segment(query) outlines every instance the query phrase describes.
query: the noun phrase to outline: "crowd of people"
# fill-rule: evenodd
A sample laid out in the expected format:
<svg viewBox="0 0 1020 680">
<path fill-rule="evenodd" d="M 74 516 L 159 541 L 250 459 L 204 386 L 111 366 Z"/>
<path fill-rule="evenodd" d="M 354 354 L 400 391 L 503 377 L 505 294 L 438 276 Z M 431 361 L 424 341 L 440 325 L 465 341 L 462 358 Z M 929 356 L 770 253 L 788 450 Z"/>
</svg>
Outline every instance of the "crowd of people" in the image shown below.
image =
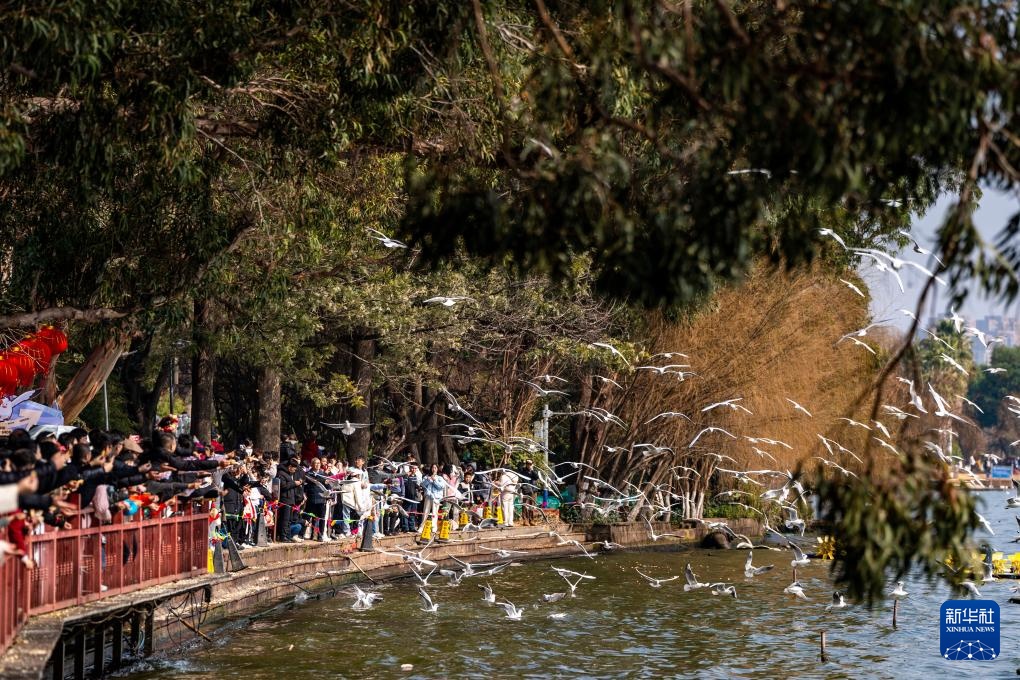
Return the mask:
<svg viewBox="0 0 1020 680">
<path fill-rule="evenodd" d="M 377 537 L 402 533 L 436 534 L 443 520 L 452 531 L 464 523 L 514 526 L 518 513 L 525 524 L 535 523 L 547 499 L 545 479 L 530 459 L 516 469 L 498 468 L 480 471 L 471 462 L 423 467 L 412 454 L 396 460 L 358 456 L 348 461 L 319 447 L 312 436 L 299 446 L 295 436 L 286 437 L 277 451 L 256 451 L 248 440 L 227 454 L 213 444 L 199 445 L 190 434 L 177 435 L 177 422 L 165 418 L 148 438 L 99 430 L 73 429 L 58 435 L 49 430 L 32 437 L 27 430 L 13 430 L 0 443 L 0 554 L 16 556 L 33 567 L 27 538 L 47 526 L 67 529 L 113 522 L 116 516 L 168 517 L 187 503 L 204 500 L 215 501 L 214 520 L 240 549 L 255 545 L 262 523 L 267 540 L 285 543 L 355 535 L 369 530 Z"/>
<path fill-rule="evenodd" d="M 524 524 L 535 524 L 545 502 L 537 497 L 547 492 L 544 479 L 530 459 L 515 470 L 506 469 L 478 470 L 470 463 L 422 466 L 412 454 L 397 461 L 359 456 L 347 461 L 333 454 L 313 450 L 310 456 L 306 446 L 298 456 L 294 442 L 285 441 L 279 452 L 253 452 L 248 444 L 243 444 L 222 477 L 224 525 L 235 544 L 242 548 L 255 545 L 259 521 L 265 524 L 273 541 L 288 542 L 346 537 L 370 530 L 376 538 L 405 532 L 430 535 L 439 531 L 441 521 L 446 520 L 451 531 L 466 522 L 480 526 L 487 518 L 491 524 L 514 526 L 518 510 Z"/>
</svg>

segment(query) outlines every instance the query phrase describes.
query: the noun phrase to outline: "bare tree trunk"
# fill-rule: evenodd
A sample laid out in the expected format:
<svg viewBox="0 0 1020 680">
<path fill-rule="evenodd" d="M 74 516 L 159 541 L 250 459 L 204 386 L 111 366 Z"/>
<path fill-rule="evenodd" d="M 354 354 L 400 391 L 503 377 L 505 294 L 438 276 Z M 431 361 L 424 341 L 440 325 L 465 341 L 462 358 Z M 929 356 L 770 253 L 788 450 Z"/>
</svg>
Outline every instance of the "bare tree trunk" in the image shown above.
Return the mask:
<svg viewBox="0 0 1020 680">
<path fill-rule="evenodd" d="M 95 348 L 55 402 L 62 411 L 66 422 L 73 421 L 97 394 L 102 385 L 106 381 L 118 360 L 129 345 L 129 336 L 123 332 L 117 332 L 114 336 L 110 337 Z"/>
<path fill-rule="evenodd" d="M 209 334 L 212 311 L 210 302 L 206 300 L 196 300 L 194 307 L 193 334 L 195 351 L 192 361 L 192 381 L 191 434 L 204 443 L 210 442 L 212 434 L 213 402 L 213 384 L 215 373 L 215 361 L 209 341 Z"/>
<path fill-rule="evenodd" d="M 255 448 L 261 451 L 278 451 L 281 443 L 281 381 L 279 371 L 276 367 L 266 367 L 259 369 L 258 384 L 258 417 Z"/>
<path fill-rule="evenodd" d="M 433 390 L 427 388 L 422 391 L 426 397 L 427 410 L 423 425 L 423 437 L 422 458 L 421 462 L 426 471 L 428 466 L 439 463 L 439 458 L 436 434 L 438 427 L 438 420 L 436 410 L 438 406 L 438 401 L 433 393 Z"/>
<path fill-rule="evenodd" d="M 42 396 L 37 400 L 48 405 L 53 403 L 57 396 L 58 388 L 56 380 L 56 366 L 59 360 L 60 355 L 53 356 L 49 367 L 49 371 L 45 378 L 41 387 L 42 391 Z"/>
<path fill-rule="evenodd" d="M 372 423 L 372 388 L 373 370 L 372 361 L 375 355 L 376 341 L 355 336 L 352 343 L 353 356 L 351 381 L 357 388 L 359 394 L 362 398 L 363 404 L 353 409 L 351 421 L 361 423 Z M 347 448 L 349 456 L 353 458 L 360 456 L 367 457 L 372 436 L 372 427 L 358 429 L 349 437 Z"/>
</svg>

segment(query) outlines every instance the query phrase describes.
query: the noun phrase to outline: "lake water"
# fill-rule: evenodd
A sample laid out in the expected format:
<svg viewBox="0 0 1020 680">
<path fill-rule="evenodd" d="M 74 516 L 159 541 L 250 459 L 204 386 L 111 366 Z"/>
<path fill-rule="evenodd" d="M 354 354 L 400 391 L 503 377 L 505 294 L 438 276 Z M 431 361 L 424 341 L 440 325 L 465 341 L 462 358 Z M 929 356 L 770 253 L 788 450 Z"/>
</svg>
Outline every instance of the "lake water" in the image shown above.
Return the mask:
<svg viewBox="0 0 1020 680">
<path fill-rule="evenodd" d="M 465 578 L 460 586 L 449 586 L 437 574 L 429 591 L 440 609 L 435 614 L 421 611 L 415 580 L 406 580 L 368 587 L 385 598 L 366 611 L 352 610 L 354 598 L 342 590 L 335 599 L 310 601 L 253 622 L 247 629 L 219 633 L 214 644 L 196 648 L 181 658 L 147 660 L 122 676 L 136 680 L 162 678 L 198 679 L 325 678 L 549 677 L 850 678 L 910 678 L 945 674 L 962 678 L 1015 677 L 1020 664 L 1020 605 L 1008 604 L 1009 589 L 1020 581 L 1005 580 L 981 586 L 983 597 L 999 601 L 1002 614 L 1002 655 L 993 662 L 949 662 L 939 656 L 939 607 L 951 595 L 945 585 L 907 578 L 904 585 L 911 595 L 900 604 L 898 629 L 892 629 L 892 601 L 870 610 L 858 607 L 827 611 L 832 591 L 826 562 L 816 561 L 798 571 L 809 601 L 796 600 L 782 591 L 792 580 L 789 552 L 755 551 L 755 565 L 775 563 L 775 570 L 750 580 L 742 576 L 746 551 L 684 550 L 680 552 L 624 552 L 546 562 L 523 563 L 486 579 L 498 596 L 525 608 L 521 621 L 508 620 L 502 608 L 482 603 L 478 578 Z M 1018 534 L 1014 511 L 1004 510 L 1006 492 L 986 492 L 980 497 L 997 536 L 987 537 L 996 549 L 1011 553 L 1020 549 L 1011 539 Z M 739 599 L 712 595 L 706 590 L 683 593 L 683 567 L 689 561 L 701 581 L 724 581 L 735 584 Z M 550 565 L 592 574 L 597 580 L 581 582 L 576 597 L 546 604 L 541 594 L 565 591 L 565 584 Z M 655 577 L 682 576 L 655 590 L 634 569 Z M 828 662 L 819 661 L 819 632 L 828 632 Z M 413 671 L 400 671 L 401 664 L 413 664 Z"/>
</svg>

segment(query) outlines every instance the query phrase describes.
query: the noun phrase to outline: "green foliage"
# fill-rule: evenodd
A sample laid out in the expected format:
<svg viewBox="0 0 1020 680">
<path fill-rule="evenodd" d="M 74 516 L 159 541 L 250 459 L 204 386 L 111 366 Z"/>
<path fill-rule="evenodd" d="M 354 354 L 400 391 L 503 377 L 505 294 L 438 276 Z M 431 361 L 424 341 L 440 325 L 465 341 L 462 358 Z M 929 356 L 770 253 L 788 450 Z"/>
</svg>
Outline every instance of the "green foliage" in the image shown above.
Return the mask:
<svg viewBox="0 0 1020 680">
<path fill-rule="evenodd" d="M 989 365 L 1005 369 L 1002 373 L 975 372 L 968 388 L 968 397 L 978 405 L 983 412 L 976 412 L 975 417 L 983 427 L 990 428 L 999 426 L 1005 421 L 1015 420 L 1015 415 L 1005 410 L 1009 404 L 1004 403 L 1004 399 L 1008 394 L 1020 395 L 1020 348 L 1000 346 L 994 348 Z"/>
<path fill-rule="evenodd" d="M 838 551 L 831 570 L 837 588 L 845 591 L 848 597 L 871 605 L 883 599 L 886 579 L 896 580 L 917 569 L 930 580 L 947 571 L 939 563 L 948 560 L 954 564 L 967 563 L 970 550 L 966 539 L 978 526 L 974 497 L 949 477 L 948 470 L 941 462 L 933 462 L 919 452 L 909 452 L 901 459 L 892 463 L 886 458 L 871 459 L 866 471 L 853 483 L 819 474 L 812 482 L 821 500 L 821 519 L 831 525 Z M 961 573 L 955 577 L 957 583 L 966 576 Z"/>
</svg>

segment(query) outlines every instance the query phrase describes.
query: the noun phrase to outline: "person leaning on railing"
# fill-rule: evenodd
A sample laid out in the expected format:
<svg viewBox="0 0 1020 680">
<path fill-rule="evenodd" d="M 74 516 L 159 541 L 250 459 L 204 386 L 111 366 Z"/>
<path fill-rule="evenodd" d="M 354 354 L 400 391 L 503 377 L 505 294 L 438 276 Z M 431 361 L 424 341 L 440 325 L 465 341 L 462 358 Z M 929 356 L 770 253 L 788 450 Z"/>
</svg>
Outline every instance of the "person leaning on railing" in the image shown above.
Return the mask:
<svg viewBox="0 0 1020 680">
<path fill-rule="evenodd" d="M 88 433 L 79 428 L 56 438 L 47 432 L 34 442 L 26 430 L 19 429 L 0 439 L 0 488 L 4 488 L 0 514 L 4 553 L 26 553 L 27 538 L 34 528 L 45 523 L 58 528 L 72 528 L 68 519 L 77 513 L 83 528 L 94 520 L 101 523 L 110 522 L 114 513 L 123 511 L 131 515 L 141 507 L 149 508 L 154 517 L 169 509 L 181 495 L 191 493 L 204 484 L 201 480 L 188 481 L 180 478 L 180 472 L 188 470 L 205 475 L 228 461 L 204 461 L 176 454 L 176 441 L 170 433 L 156 432 L 152 443 L 143 448 L 134 439 L 98 430 Z M 30 567 L 32 562 L 22 555 Z"/>
</svg>

